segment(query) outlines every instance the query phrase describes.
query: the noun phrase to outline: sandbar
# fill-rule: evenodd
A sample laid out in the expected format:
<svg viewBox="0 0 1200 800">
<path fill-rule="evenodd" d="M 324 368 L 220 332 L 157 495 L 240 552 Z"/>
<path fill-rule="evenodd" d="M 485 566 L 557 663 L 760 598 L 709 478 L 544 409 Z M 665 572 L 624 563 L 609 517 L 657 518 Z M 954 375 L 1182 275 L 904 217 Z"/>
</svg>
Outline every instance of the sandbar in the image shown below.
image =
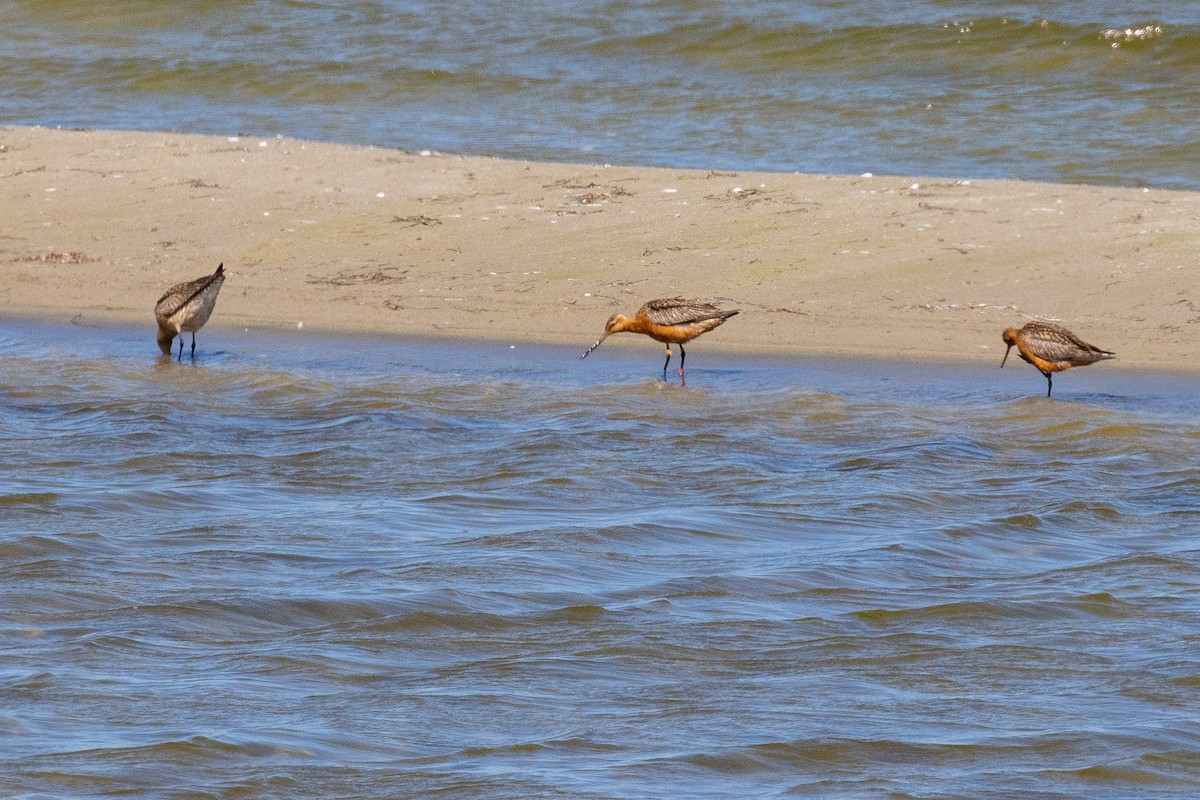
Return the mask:
<svg viewBox="0 0 1200 800">
<path fill-rule="evenodd" d="M 264 137 L 0 127 L 0 302 L 8 314 L 90 322 L 145 322 L 148 350 L 155 350 L 152 307 L 168 286 L 225 265 L 228 276 L 209 328 L 245 326 L 576 344 L 582 354 L 614 311 L 631 313 L 646 299 L 680 295 L 742 309 L 742 313 L 688 349 L 997 362 L 1005 350 L 999 331 L 1032 319 L 1055 319 L 1094 344 L 1118 352 L 1117 366 L 1191 369 L 1200 363 L 1200 307 L 1192 264 L 1200 246 L 1200 193 L 1028 182 L 877 175 L 843 176 L 529 162 Z M 639 336 L 610 339 L 611 346 L 661 347 Z"/>
</svg>

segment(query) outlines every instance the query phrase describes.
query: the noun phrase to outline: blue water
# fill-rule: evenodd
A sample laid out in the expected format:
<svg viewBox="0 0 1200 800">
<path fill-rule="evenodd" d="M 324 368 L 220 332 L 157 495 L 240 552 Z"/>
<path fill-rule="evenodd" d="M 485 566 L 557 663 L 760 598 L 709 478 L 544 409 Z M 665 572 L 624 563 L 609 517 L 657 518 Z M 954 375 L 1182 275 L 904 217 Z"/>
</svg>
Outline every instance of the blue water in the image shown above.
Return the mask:
<svg viewBox="0 0 1200 800">
<path fill-rule="evenodd" d="M 264 334 L 211 326 L 202 332 L 195 362 L 159 358 L 150 330 L 4 323 L 0 341 L 0 795 L 19 797 L 375 797 L 550 798 L 905 797 L 1193 798 L 1200 775 L 1200 548 L 1200 406 L 1191 376 L 1128 371 L 1109 363 L 1061 374 L 1051 400 L 1033 368 L 765 359 L 690 349 L 687 387 L 662 379 L 658 346 L 614 343 L 581 362 L 579 348 Z"/>
<path fill-rule="evenodd" d="M 1123 2 L 997 3 L 921 0 L 903 5 L 867 0 L 802 4 L 762 0 L 733 4 L 691 0 L 483 3 L 315 0 L 247 3 L 100 0 L 92 3 L 34 2 L 0 4 L 0 124 L 261 134 L 529 159 L 716 169 L 989 177 L 1196 189 L 1200 184 L 1196 114 L 1200 93 L 1200 3 L 1131 4 Z"/>
</svg>

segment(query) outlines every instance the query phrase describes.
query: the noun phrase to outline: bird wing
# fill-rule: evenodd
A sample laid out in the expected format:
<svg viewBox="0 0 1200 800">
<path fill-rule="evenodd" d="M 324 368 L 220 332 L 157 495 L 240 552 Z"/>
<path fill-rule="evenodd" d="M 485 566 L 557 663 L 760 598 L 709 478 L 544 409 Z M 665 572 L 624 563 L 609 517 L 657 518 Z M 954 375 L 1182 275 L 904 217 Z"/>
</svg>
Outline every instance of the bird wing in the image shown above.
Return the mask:
<svg viewBox="0 0 1200 800">
<path fill-rule="evenodd" d="M 1092 354 L 1098 356 L 1114 354 L 1083 341 L 1070 331 L 1060 326 L 1047 323 L 1034 322 L 1026 325 L 1025 332 L 1029 349 L 1035 354 L 1048 361 L 1069 361 L 1083 354 Z"/>
<path fill-rule="evenodd" d="M 207 289 L 213 282 L 223 279 L 223 263 L 213 274 L 175 285 L 168 290 L 157 302 L 155 308 L 156 318 L 163 320 L 167 319 L 177 312 L 198 295 Z"/>
<path fill-rule="evenodd" d="M 713 304 L 689 300 L 681 297 L 652 300 L 646 303 L 643 308 L 648 319 L 658 325 L 684 325 L 711 319 L 724 318 L 738 313 L 738 311 L 723 311 Z"/>
</svg>

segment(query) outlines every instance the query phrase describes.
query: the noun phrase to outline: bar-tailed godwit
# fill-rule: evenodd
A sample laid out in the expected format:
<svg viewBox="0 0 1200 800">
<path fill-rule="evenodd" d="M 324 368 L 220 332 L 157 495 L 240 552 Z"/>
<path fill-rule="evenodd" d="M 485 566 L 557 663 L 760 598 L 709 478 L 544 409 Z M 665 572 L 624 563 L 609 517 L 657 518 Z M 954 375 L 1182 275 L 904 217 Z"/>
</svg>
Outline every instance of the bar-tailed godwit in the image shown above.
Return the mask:
<svg viewBox="0 0 1200 800">
<path fill-rule="evenodd" d="M 722 310 L 712 304 L 677 297 L 652 300 L 644 304 L 631 318 L 619 313 L 613 315 L 608 319 L 603 336 L 583 354 L 582 358 L 586 358 L 610 335 L 621 332 L 630 332 L 643 334 L 667 345 L 663 371 L 664 380 L 672 354 L 670 344 L 678 344 L 680 352 L 679 375 L 683 378 L 686 355 L 683 344 L 719 326 L 728 318 L 738 314 L 740 310 Z"/>
<path fill-rule="evenodd" d="M 1031 321 L 1021 328 L 1009 328 L 1003 331 L 1002 338 L 1008 347 L 1001 365 L 1002 368 L 1013 346 L 1017 347 L 1020 358 L 1033 365 L 1045 376 L 1048 382 L 1047 398 L 1052 394 L 1052 373 L 1109 359 L 1115 358 L 1115 353 L 1098 348 L 1081 340 L 1066 328 L 1049 322 Z"/>
<path fill-rule="evenodd" d="M 195 355 L 195 334 L 207 321 L 211 315 L 219 292 L 225 278 L 222 262 L 213 274 L 175 285 L 166 292 L 155 306 L 155 315 L 158 325 L 157 341 L 164 355 L 171 355 L 173 338 L 178 335 L 180 340 L 179 357 L 181 361 L 184 344 L 183 332 L 192 332 L 191 356 Z"/>
</svg>

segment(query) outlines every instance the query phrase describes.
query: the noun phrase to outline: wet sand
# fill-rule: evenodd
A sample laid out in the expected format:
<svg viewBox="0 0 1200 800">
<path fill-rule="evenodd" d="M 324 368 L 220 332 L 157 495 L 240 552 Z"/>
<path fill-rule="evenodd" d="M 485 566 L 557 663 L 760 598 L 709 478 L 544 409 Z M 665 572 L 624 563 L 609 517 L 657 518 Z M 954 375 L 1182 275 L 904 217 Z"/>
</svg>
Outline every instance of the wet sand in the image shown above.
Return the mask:
<svg viewBox="0 0 1200 800">
<path fill-rule="evenodd" d="M 1190 368 L 1199 362 L 1200 303 L 1190 273 L 1199 238 L 1200 194 L 1006 181 L 952 181 L 917 177 L 796 175 L 534 163 L 252 137 L 0 128 L 0 192 L 6 208 L 0 235 L 0 303 L 6 313 L 85 322 L 146 322 L 148 352 L 155 347 L 152 305 L 169 285 L 212 271 L 222 261 L 229 273 L 207 335 L 229 326 L 414 334 L 589 345 L 614 311 L 632 312 L 646 299 L 680 294 L 742 308 L 744 313 L 696 343 L 695 350 L 1000 361 L 1000 330 L 1036 317 L 1062 322 L 1088 341 L 1119 353 L 1104 369 L 1134 366 Z M 645 337 L 615 337 L 606 347 L 653 346 Z"/>
</svg>

